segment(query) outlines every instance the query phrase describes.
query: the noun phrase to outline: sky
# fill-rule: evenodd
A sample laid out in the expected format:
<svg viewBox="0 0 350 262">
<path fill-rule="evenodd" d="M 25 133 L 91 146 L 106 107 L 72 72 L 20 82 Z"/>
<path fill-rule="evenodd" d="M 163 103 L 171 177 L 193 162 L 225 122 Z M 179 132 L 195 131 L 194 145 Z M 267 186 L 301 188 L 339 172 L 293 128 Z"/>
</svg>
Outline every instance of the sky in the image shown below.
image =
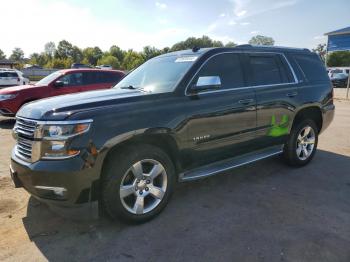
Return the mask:
<svg viewBox="0 0 350 262">
<path fill-rule="evenodd" d="M 159 48 L 170 46 L 191 36 L 199 37 L 205 35 L 225 43 L 232 41 L 238 44 L 247 43 L 251 37 L 258 34 L 273 37 L 277 45 L 295 47 L 312 48 L 327 41 L 323 33 L 350 26 L 350 0 L 216 0 L 84 0 L 0 0 L 0 19 L 1 23 L 0 48 L 9 56 L 15 47 L 21 47 L 27 56 L 34 52 L 43 52 L 45 43 L 53 41 L 57 44 L 60 40 L 64 39 L 82 48 L 90 46 L 98 46 L 103 50 L 108 50 L 110 46 L 117 45 L 124 49 L 133 49 L 139 52 L 145 46 L 149 45 Z"/>
</svg>

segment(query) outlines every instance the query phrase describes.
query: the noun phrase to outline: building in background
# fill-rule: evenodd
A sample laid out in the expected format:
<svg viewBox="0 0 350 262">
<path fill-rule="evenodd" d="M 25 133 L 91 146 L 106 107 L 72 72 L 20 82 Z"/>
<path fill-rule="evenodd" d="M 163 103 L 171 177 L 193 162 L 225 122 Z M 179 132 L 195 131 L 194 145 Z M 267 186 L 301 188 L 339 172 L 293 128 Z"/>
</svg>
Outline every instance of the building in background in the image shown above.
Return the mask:
<svg viewBox="0 0 350 262">
<path fill-rule="evenodd" d="M 18 66 L 18 62 L 17 62 L 10 60 L 6 59 L 2 59 L 1 61 L 0 59 L 0 68 L 9 68 L 13 69 L 17 64 Z"/>
</svg>

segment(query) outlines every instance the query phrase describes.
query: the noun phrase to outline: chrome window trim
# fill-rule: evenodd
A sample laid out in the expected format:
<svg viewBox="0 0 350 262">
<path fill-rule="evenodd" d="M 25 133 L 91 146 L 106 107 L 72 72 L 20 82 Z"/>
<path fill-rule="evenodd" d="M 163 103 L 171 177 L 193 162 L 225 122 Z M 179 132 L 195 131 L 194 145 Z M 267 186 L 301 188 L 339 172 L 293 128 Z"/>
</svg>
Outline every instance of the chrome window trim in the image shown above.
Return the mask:
<svg viewBox="0 0 350 262">
<path fill-rule="evenodd" d="M 293 68 L 284 53 L 278 52 L 274 52 L 246 51 L 228 51 L 226 52 L 221 52 L 213 55 L 207 58 L 198 69 L 189 82 L 186 87 L 185 92 L 185 96 L 191 96 L 201 94 L 208 94 L 215 93 L 226 92 L 234 90 L 240 90 L 256 88 L 267 87 L 279 86 L 286 85 L 294 85 L 299 83 L 299 81 L 297 77 Z M 289 69 L 292 73 L 293 79 L 294 77 L 294 82 L 283 83 L 275 84 L 260 85 L 250 86 L 238 87 L 226 89 L 218 90 L 211 90 L 199 92 L 195 94 L 191 94 L 187 92 L 189 89 L 190 85 L 199 72 L 209 61 L 211 59 L 217 56 L 224 54 L 259 54 L 257 55 L 264 54 L 270 54 L 279 55 L 283 57 L 289 68 Z"/>
</svg>

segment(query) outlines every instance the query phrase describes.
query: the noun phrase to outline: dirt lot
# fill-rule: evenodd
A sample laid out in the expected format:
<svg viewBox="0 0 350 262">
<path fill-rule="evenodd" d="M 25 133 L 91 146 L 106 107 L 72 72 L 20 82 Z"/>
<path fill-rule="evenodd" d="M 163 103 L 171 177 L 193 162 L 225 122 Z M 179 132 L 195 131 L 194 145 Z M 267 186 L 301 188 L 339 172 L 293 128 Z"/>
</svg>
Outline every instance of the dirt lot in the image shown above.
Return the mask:
<svg viewBox="0 0 350 262">
<path fill-rule="evenodd" d="M 128 226 L 102 219 L 94 222 L 76 222 L 61 218 L 33 199 L 22 189 L 13 189 L 8 173 L 10 151 L 14 143 L 11 137 L 12 120 L 0 119 L 0 261 L 67 261 L 90 260 L 146 261 L 322 261 L 350 261 L 350 102 L 339 99 L 336 103 L 336 115 L 335 120 L 329 129 L 320 136 L 319 149 L 313 162 L 305 168 L 295 169 L 285 166 L 278 158 L 266 160 L 222 175 L 199 181 L 179 185 L 170 204 L 159 217 L 148 223 L 137 226 Z"/>
</svg>

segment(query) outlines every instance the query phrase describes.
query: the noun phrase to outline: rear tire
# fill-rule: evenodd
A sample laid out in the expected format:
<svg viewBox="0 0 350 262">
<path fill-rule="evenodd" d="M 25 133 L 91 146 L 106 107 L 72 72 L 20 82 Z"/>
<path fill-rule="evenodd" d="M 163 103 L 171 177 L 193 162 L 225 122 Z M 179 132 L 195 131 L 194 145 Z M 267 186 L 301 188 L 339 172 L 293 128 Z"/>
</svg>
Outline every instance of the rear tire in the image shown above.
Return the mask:
<svg viewBox="0 0 350 262">
<path fill-rule="evenodd" d="M 287 142 L 284 147 L 284 157 L 289 165 L 297 167 L 302 167 L 309 163 L 313 158 L 316 152 L 318 141 L 318 129 L 314 121 L 310 119 L 306 119 L 295 125 L 292 129 L 289 137 Z"/>
<path fill-rule="evenodd" d="M 101 196 L 102 206 L 108 215 L 114 219 L 119 219 L 128 223 L 140 223 L 145 222 L 155 217 L 165 208 L 172 194 L 175 182 L 175 170 L 172 162 L 166 153 L 157 147 L 149 145 L 138 145 L 136 146 L 131 146 L 113 155 L 109 160 L 102 174 L 102 192 Z"/>
</svg>

